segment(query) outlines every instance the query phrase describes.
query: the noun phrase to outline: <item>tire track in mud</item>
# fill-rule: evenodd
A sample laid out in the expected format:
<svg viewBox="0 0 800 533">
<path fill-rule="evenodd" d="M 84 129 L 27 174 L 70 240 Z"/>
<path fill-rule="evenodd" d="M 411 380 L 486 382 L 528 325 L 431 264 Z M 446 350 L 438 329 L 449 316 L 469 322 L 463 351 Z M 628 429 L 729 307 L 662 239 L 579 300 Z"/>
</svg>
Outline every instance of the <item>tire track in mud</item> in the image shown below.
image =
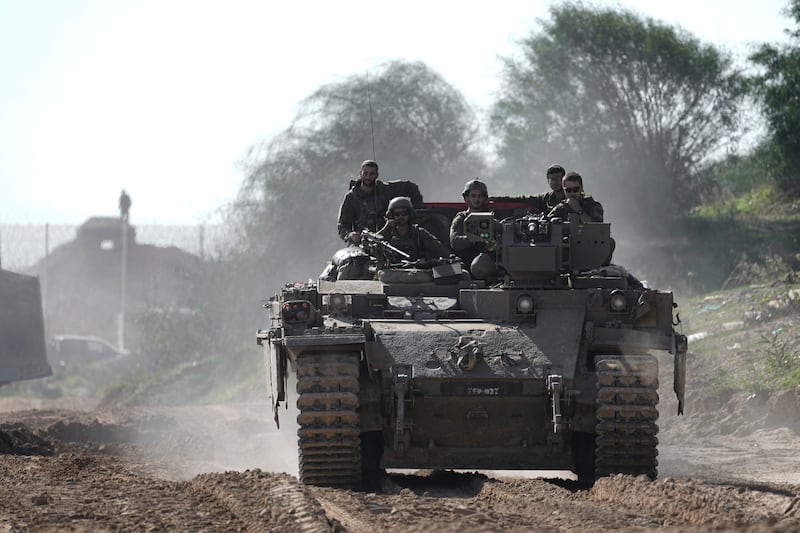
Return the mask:
<svg viewBox="0 0 800 533">
<path fill-rule="evenodd" d="M 310 533 L 330 532 L 332 529 L 322 505 L 309 495 L 305 487 L 294 478 L 285 474 L 266 473 L 259 470 L 250 470 L 243 472 L 229 472 L 218 474 L 202 474 L 187 482 L 188 490 L 194 493 L 212 497 L 228 510 L 244 524 L 247 531 L 272 531 Z"/>
<path fill-rule="evenodd" d="M 666 478 L 653 481 L 639 477 L 618 475 L 598 480 L 586 496 L 589 501 L 600 502 L 639 513 L 648 513 L 659 517 L 662 525 L 666 527 L 691 527 L 734 529 L 755 526 L 759 524 L 792 524 L 787 530 L 800 530 L 800 523 L 793 511 L 792 503 L 796 498 L 798 487 L 784 487 L 768 484 L 719 482 Z"/>
<path fill-rule="evenodd" d="M 343 507 L 336 504 L 332 501 L 316 494 L 316 500 L 323 508 L 329 520 L 333 520 L 339 524 L 349 533 L 375 533 L 375 527 L 367 521 L 360 519 L 354 514 Z"/>
<path fill-rule="evenodd" d="M 643 510 L 628 512 L 625 508 L 600 501 L 596 502 L 587 497 L 590 491 L 588 485 L 572 481 L 553 479 L 530 479 L 505 478 L 489 480 L 475 499 L 502 514 L 503 518 L 512 522 L 550 530 L 552 528 L 569 530 L 592 531 L 611 529 L 640 528 L 648 530 L 661 528 L 662 524 L 660 518 Z"/>
</svg>

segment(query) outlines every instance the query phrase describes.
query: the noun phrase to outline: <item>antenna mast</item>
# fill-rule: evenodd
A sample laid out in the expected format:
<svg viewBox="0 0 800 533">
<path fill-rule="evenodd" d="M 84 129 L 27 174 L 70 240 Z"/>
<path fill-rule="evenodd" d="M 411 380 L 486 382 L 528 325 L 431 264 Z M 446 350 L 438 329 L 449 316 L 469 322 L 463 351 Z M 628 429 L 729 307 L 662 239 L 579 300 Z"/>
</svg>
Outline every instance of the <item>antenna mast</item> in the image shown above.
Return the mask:
<svg viewBox="0 0 800 533">
<path fill-rule="evenodd" d="M 373 113 L 372 105 L 371 100 L 371 93 L 369 77 L 369 72 L 367 71 L 366 75 L 367 87 L 367 91 L 369 112 L 371 132 L 372 152 L 372 160 L 377 160 L 375 150 L 375 138 L 374 134 Z"/>
</svg>

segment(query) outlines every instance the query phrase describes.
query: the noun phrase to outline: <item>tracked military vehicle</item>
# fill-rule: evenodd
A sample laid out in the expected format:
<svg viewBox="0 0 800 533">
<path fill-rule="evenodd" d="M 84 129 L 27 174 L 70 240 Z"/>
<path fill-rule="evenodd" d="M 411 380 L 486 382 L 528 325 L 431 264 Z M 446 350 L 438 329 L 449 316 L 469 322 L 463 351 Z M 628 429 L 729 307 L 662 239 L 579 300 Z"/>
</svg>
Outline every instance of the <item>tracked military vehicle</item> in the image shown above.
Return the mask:
<svg viewBox="0 0 800 533">
<path fill-rule="evenodd" d="M 659 352 L 674 354 L 674 389 L 683 412 L 687 339 L 673 329 L 673 294 L 647 288 L 621 268 L 608 264 L 613 247 L 609 224 L 547 219 L 537 215 L 510 216 L 494 226 L 491 213 L 472 213 L 464 223 L 468 236 L 476 242 L 496 241 L 497 279 L 479 280 L 458 272 L 460 264 L 446 261 L 429 269 L 388 267 L 375 273 L 375 279 L 289 283 L 268 304 L 271 326 L 258 332 L 258 343 L 264 347 L 271 400 L 277 423 L 280 405 L 296 400 L 300 481 L 310 484 L 354 488 L 373 486 L 384 468 L 573 470 L 584 482 L 615 473 L 657 476 Z M 420 213 L 419 222 L 440 235 L 458 206 L 441 204 Z"/>
</svg>

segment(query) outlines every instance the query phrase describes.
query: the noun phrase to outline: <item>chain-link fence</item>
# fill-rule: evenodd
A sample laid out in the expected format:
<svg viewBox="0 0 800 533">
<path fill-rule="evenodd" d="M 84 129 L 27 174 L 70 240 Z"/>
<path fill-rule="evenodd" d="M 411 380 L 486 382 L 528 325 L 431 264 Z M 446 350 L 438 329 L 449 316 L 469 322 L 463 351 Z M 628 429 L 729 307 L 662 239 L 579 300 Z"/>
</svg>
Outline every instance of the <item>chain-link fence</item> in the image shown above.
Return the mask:
<svg viewBox="0 0 800 533">
<path fill-rule="evenodd" d="M 0 265 L 7 270 L 22 271 L 32 266 L 58 247 L 75 239 L 79 225 L 23 224 L 0 224 Z M 135 225 L 136 243 L 160 246 L 174 246 L 205 259 L 219 256 L 224 250 L 224 246 L 229 242 L 229 233 L 226 227 L 221 225 L 199 225 L 193 226 L 171 225 Z"/>
</svg>

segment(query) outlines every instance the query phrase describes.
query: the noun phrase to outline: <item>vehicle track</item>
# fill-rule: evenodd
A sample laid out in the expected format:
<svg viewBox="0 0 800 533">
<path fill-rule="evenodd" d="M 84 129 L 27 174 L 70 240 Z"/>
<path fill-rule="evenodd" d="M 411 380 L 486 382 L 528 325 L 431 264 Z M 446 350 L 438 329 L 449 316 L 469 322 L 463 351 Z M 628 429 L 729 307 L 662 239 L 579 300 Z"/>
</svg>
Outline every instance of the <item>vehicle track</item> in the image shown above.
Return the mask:
<svg viewBox="0 0 800 533">
<path fill-rule="evenodd" d="M 299 475 L 302 482 L 314 485 L 356 489 L 361 487 L 361 455 L 359 417 L 358 412 L 359 372 L 360 354 L 356 352 L 335 353 L 329 352 L 302 353 L 297 360 L 297 406 L 300 412 L 297 418 L 298 425 Z"/>
<path fill-rule="evenodd" d="M 648 476 L 651 480 L 657 478 L 658 428 L 656 422 L 658 415 L 658 360 L 651 356 L 599 356 L 595 362 L 597 378 L 596 477 L 619 473 Z"/>
</svg>

